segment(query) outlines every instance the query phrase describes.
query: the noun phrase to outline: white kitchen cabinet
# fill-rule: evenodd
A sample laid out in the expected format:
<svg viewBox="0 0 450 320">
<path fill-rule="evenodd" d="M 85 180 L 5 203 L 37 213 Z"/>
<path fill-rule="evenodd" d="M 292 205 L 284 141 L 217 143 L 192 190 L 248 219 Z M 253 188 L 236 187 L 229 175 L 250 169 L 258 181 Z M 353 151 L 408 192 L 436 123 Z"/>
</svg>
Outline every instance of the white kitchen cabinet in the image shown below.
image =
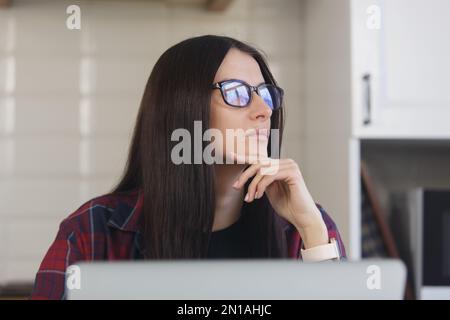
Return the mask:
<svg viewBox="0 0 450 320">
<path fill-rule="evenodd" d="M 450 0 L 434 0 L 430 1 L 420 0 L 352 0 L 351 7 L 352 82 L 354 91 L 354 116 L 353 129 L 356 136 L 372 138 L 450 138 L 450 133 L 450 20 L 448 16 L 450 9 Z"/>
</svg>

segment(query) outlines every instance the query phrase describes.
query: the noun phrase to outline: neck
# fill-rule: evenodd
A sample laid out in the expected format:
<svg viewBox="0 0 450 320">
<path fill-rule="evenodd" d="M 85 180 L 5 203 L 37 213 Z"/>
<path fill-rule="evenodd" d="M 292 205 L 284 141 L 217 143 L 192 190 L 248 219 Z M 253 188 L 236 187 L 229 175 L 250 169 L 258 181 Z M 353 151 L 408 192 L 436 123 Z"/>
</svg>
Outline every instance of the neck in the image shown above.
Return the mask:
<svg viewBox="0 0 450 320">
<path fill-rule="evenodd" d="M 232 187 L 233 183 L 239 178 L 245 167 L 244 165 L 230 164 L 215 164 L 215 214 L 212 232 L 226 228 L 231 225 L 239 219 L 243 203 L 244 192 L 243 188 L 237 190 Z"/>
</svg>

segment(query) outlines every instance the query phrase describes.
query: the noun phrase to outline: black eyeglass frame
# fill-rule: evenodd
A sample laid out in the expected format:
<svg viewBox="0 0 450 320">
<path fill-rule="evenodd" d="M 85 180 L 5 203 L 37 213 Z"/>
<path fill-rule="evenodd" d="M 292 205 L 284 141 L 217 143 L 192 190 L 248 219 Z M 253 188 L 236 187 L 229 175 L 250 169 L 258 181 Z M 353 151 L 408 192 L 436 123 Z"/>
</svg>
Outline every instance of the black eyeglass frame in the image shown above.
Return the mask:
<svg viewBox="0 0 450 320">
<path fill-rule="evenodd" d="M 280 96 L 280 100 L 279 107 L 270 110 L 276 111 L 281 108 L 283 102 L 284 90 L 277 86 L 271 84 L 263 83 L 257 86 L 252 86 L 246 82 L 242 80 L 238 79 L 228 79 L 212 84 L 212 89 L 220 89 L 221 94 L 224 101 L 227 105 L 237 108 L 243 108 L 247 107 L 251 104 L 253 97 L 253 92 L 255 92 L 261 97 L 259 90 L 262 88 L 271 87 L 275 89 L 279 92 Z M 223 91 L 223 85 L 232 82 L 236 82 L 241 84 L 245 86 L 250 90 L 249 101 L 244 105 L 234 105 L 230 103 L 226 100 L 225 95 Z"/>
</svg>

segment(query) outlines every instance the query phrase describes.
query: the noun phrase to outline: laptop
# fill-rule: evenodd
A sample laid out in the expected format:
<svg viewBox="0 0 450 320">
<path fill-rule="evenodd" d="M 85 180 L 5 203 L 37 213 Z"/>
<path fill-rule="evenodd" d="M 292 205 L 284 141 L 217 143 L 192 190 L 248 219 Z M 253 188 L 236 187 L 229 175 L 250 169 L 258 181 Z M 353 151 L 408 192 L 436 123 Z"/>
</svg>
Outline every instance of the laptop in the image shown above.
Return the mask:
<svg viewBox="0 0 450 320">
<path fill-rule="evenodd" d="M 402 299 L 404 294 L 406 271 L 404 264 L 399 260 L 391 259 L 363 260 L 356 262 L 334 262 L 306 263 L 294 260 L 258 260 L 177 260 L 167 261 L 105 262 L 83 263 L 69 267 L 66 274 L 66 298 L 71 299 L 130 299 L 185 300 L 284 300 L 322 299 Z"/>
</svg>

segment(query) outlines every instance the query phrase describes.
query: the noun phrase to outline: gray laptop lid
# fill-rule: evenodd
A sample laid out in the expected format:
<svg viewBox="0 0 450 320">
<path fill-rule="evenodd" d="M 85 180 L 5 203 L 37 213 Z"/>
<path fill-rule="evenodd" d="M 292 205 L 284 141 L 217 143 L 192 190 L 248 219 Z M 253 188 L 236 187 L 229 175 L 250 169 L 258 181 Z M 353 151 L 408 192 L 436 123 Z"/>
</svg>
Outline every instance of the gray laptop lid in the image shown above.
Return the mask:
<svg viewBox="0 0 450 320">
<path fill-rule="evenodd" d="M 169 261 L 110 262 L 82 263 L 72 268 L 66 278 L 66 293 L 68 299 L 237 299 L 398 299 L 403 299 L 406 273 L 403 263 L 397 260 L 363 260 L 359 262 L 338 262 L 304 263 L 294 260 L 203 260 L 199 261 L 173 260 Z"/>
</svg>

